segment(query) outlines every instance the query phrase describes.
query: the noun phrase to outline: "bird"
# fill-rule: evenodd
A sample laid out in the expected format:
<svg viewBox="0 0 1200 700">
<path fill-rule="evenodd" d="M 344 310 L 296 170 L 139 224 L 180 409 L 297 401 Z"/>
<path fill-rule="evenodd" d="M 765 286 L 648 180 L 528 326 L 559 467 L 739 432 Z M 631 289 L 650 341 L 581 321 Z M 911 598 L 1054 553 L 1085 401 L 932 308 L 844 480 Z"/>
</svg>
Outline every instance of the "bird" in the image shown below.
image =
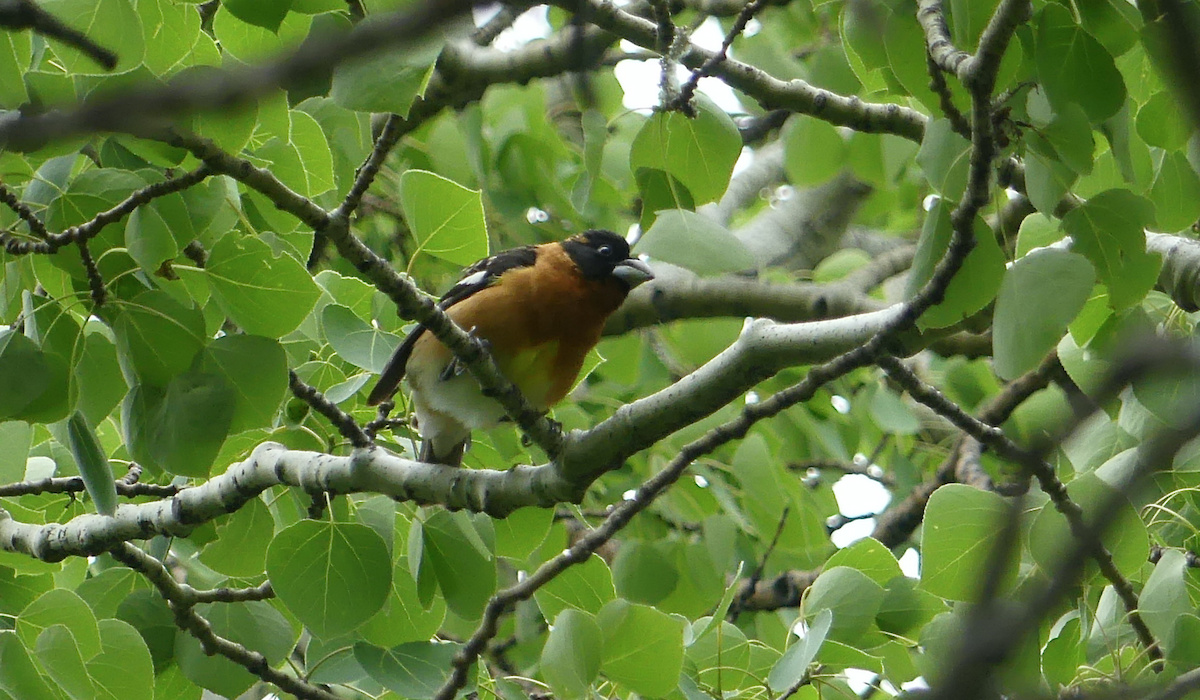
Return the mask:
<svg viewBox="0 0 1200 700">
<path fill-rule="evenodd" d="M 485 258 L 466 268 L 460 280 L 441 297 L 437 306 L 489 349 L 501 372 L 518 387 L 533 407 L 544 412 L 565 397 L 575 383 L 587 354 L 599 342 L 606 320 L 622 304 L 630 290 L 655 277 L 647 264 L 632 256 L 627 240 L 610 230 L 592 229 L 559 241 L 510 249 Z M 416 325 L 392 354 L 368 398 L 368 405 L 378 405 L 396 393 L 403 378 L 410 385 L 417 430 L 422 442 L 418 460 L 459 467 L 472 430 L 492 428 L 505 418 L 506 412 L 496 400 L 485 397 L 478 383 L 424 324 Z"/>
</svg>

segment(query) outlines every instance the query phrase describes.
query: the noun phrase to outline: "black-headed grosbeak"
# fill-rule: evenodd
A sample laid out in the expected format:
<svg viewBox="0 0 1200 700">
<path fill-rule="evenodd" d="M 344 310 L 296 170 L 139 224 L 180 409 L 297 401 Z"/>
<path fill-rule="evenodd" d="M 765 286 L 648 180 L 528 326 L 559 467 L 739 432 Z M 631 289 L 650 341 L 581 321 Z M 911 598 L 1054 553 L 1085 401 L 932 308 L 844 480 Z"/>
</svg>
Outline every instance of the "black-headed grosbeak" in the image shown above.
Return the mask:
<svg viewBox="0 0 1200 700">
<path fill-rule="evenodd" d="M 544 411 L 562 399 L 573 386 L 588 352 L 598 343 L 607 318 L 620 306 L 631 289 L 654 277 L 648 266 L 631 256 L 627 241 L 611 231 L 590 230 L 559 242 L 511 249 L 486 258 L 467 268 L 462 278 L 440 299 L 439 306 L 461 327 L 487 343 L 500 370 L 514 383 L 533 406 Z M 405 339 L 390 358 L 367 402 L 375 406 L 394 394 L 405 375 L 410 386 L 422 445 L 419 460 L 458 466 L 472 430 L 495 427 L 506 413 L 495 400 L 483 396 L 479 384 L 458 364 L 450 351 L 420 324 Z"/>
</svg>

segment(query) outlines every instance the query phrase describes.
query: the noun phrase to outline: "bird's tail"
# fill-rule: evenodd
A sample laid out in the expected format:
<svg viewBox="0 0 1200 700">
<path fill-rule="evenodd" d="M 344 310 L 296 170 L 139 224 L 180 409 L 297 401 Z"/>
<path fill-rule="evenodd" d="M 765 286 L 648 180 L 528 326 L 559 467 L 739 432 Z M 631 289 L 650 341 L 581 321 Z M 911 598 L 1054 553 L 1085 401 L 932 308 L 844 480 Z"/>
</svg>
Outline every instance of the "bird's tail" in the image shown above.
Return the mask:
<svg viewBox="0 0 1200 700">
<path fill-rule="evenodd" d="M 424 439 L 422 443 L 418 459 L 422 462 L 440 464 L 455 467 L 460 467 L 468 441 L 464 440 L 453 445 L 442 454 L 439 454 L 432 439 Z"/>
</svg>

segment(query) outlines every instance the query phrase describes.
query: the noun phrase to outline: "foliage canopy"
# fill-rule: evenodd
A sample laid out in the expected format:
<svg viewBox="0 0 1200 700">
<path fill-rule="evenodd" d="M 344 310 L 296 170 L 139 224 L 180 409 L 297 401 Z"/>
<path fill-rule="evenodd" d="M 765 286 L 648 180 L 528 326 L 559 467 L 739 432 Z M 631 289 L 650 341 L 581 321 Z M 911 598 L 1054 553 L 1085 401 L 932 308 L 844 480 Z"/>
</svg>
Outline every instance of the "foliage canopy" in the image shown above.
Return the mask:
<svg viewBox="0 0 1200 700">
<path fill-rule="evenodd" d="M 592 697 L 842 697 L 928 686 L 941 697 L 1183 694 L 1200 687 L 1200 590 L 1195 579 L 1200 391 L 1193 335 L 1200 268 L 1195 44 L 1200 10 L 1192 0 L 1059 2 L 1040 0 L 685 1 L 509 3 L 471 14 L 469 3 L 380 0 L 24 0 L 0 14 L 0 588 L 0 699 L 260 697 L 266 688 L 304 698 Z M 659 274 L 618 310 L 574 395 L 547 419 L 531 413 L 481 348 L 429 301 L 487 251 L 559 239 L 590 227 L 628 232 Z M 476 437 L 462 471 L 417 463 L 403 395 L 392 416 L 365 406 L 366 390 L 412 321 L 426 323 L 503 403 L 515 422 Z M 663 67 L 657 109 L 628 109 L 618 73 Z M 880 513 L 853 510 L 866 482 L 891 500 Z M 547 37 L 503 31 L 545 17 Z"/>
</svg>

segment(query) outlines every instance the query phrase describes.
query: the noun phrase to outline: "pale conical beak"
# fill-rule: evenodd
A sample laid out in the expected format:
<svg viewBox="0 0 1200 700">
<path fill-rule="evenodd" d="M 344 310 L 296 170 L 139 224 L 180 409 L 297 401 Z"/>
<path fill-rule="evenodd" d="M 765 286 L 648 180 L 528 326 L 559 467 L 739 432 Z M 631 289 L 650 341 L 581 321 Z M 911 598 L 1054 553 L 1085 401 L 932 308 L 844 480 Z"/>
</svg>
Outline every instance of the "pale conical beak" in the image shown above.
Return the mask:
<svg viewBox="0 0 1200 700">
<path fill-rule="evenodd" d="M 611 274 L 626 283 L 632 289 L 645 282 L 654 279 L 654 274 L 644 262 L 631 258 L 623 261 L 615 266 Z"/>
</svg>

